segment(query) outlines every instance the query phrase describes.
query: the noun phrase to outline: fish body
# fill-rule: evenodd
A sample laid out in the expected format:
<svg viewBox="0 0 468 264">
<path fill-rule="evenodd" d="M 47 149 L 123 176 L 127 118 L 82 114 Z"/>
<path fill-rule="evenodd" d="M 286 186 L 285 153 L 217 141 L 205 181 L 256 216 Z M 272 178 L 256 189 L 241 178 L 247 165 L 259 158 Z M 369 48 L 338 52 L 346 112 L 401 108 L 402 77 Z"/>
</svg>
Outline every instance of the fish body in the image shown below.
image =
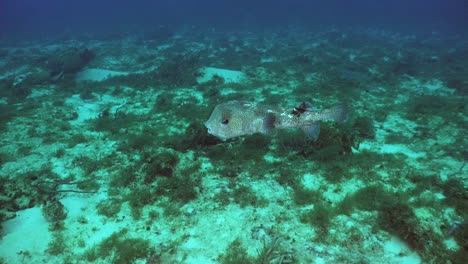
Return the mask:
<svg viewBox="0 0 468 264">
<path fill-rule="evenodd" d="M 235 100 L 222 103 L 216 106 L 208 120 L 205 123 L 209 133 L 223 140 L 256 133 L 271 134 L 277 129 L 294 128 L 300 128 L 305 132 L 307 136 L 314 140 L 318 138 L 320 128 L 319 121 L 326 120 L 332 120 L 340 122 L 345 120 L 347 115 L 347 109 L 345 105 L 337 105 L 329 109 L 321 111 L 316 111 L 311 109 L 309 104 L 303 103 L 292 110 L 289 110 L 274 106 L 270 106 L 252 102 L 240 101 Z"/>
</svg>

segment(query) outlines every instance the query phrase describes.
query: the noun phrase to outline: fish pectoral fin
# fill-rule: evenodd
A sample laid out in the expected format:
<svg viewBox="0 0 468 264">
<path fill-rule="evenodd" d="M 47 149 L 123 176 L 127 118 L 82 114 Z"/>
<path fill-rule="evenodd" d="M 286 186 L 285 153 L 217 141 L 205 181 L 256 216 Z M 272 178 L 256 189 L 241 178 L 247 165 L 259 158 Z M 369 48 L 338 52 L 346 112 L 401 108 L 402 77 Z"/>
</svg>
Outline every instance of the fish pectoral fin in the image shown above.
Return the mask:
<svg viewBox="0 0 468 264">
<path fill-rule="evenodd" d="M 263 134 L 269 136 L 276 136 L 277 134 L 277 130 L 275 129 L 268 129 L 270 130 L 265 130 L 261 132 Z"/>
<path fill-rule="evenodd" d="M 305 126 L 301 129 L 305 132 L 306 138 L 311 139 L 315 142 L 318 138 L 320 131 L 320 123 L 318 122 L 314 122 L 313 124 Z"/>
</svg>

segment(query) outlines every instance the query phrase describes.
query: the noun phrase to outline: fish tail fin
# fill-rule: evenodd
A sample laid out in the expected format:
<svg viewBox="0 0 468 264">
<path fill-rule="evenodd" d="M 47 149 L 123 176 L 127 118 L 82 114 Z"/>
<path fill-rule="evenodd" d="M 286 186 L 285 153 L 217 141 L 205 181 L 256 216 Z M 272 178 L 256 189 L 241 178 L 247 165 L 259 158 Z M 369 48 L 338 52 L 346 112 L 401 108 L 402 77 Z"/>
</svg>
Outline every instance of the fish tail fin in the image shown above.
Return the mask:
<svg viewBox="0 0 468 264">
<path fill-rule="evenodd" d="M 322 113 L 325 118 L 327 119 L 331 119 L 337 122 L 343 122 L 347 119 L 348 115 L 348 108 L 346 104 L 338 104 L 329 109 L 326 110 Z"/>
</svg>

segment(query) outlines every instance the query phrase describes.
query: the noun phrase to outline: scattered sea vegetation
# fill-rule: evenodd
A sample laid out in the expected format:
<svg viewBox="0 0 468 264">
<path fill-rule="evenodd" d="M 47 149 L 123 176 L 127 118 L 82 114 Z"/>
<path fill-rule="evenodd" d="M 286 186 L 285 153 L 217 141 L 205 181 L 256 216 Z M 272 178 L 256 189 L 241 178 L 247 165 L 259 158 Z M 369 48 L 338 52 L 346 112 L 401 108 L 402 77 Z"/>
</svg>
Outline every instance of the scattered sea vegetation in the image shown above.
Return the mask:
<svg viewBox="0 0 468 264">
<path fill-rule="evenodd" d="M 155 253 L 153 249 L 151 249 L 149 241 L 143 239 L 126 237 L 128 230 L 124 229 L 111 235 L 103 240 L 100 244 L 88 249 L 84 254 L 84 261 L 93 262 L 99 259 L 108 259 L 110 262 L 120 264 L 132 263 L 138 259 L 149 260 Z"/>
<path fill-rule="evenodd" d="M 247 263 L 259 263 L 263 264 L 272 263 L 297 263 L 293 256 L 282 248 L 280 238 L 276 237 L 272 237 L 269 242 L 263 241 L 262 248 L 257 250 L 257 256 L 250 256 L 246 249 L 242 244 L 242 242 L 240 239 L 236 239 L 229 244 L 225 253 L 219 257 L 220 263 L 224 264 Z"/>
<path fill-rule="evenodd" d="M 464 263 L 467 244 L 466 166 L 468 141 L 465 136 L 466 108 L 466 75 L 453 69 L 467 64 L 462 54 L 445 52 L 453 47 L 444 42 L 433 45 L 396 36 L 371 36 L 371 32 L 347 32 L 343 34 L 331 31 L 314 36 L 303 33 L 281 36 L 281 41 L 266 31 L 255 37 L 247 33 L 234 32 L 232 36 L 207 35 L 176 38 L 163 32 L 143 40 L 148 47 L 167 47 L 140 50 L 133 40 L 121 46 L 109 38 L 82 46 L 94 47 L 100 42 L 100 49 L 68 47 L 52 52 L 28 49 L 12 51 L 0 49 L 0 59 L 10 68 L 26 65 L 32 69 L 24 76 L 9 75 L 0 77 L 0 129 L 3 139 L 0 148 L 0 221 L 4 222 L 15 217 L 18 211 L 39 206 L 52 234 L 45 253 L 53 257 L 63 256 L 65 262 L 77 257 L 86 262 L 131 263 L 135 262 L 166 263 L 188 259 L 190 254 L 208 255 L 222 263 L 312 263 L 311 255 L 318 254 L 329 262 L 377 263 L 390 261 L 375 251 L 383 251 L 382 246 L 371 242 L 399 238 L 426 263 Z M 312 102 L 313 108 L 322 109 L 339 102 L 347 103 L 351 111 L 345 123 L 322 122 L 320 135 L 316 141 L 307 140 L 300 129 L 277 130 L 273 135 L 254 134 L 223 141 L 207 133 L 203 124 L 216 104 L 234 99 L 256 101 L 291 109 L 301 102 Z M 195 253 L 188 245 L 205 245 L 199 232 L 215 236 L 228 236 L 233 241 L 222 249 Z M 99 80 L 78 80 L 76 75 L 90 65 L 96 68 L 113 68 L 124 73 Z M 105 225 L 115 225 L 114 232 L 92 244 L 82 235 L 71 243 L 72 225 L 78 224 L 80 232 L 92 237 Z M 215 67 L 243 72 L 244 80 L 232 82 L 220 72 L 202 82 L 203 67 Z M 68 213 L 64 199 L 71 197 L 87 201 L 78 216 Z M 275 235 L 254 236 L 252 230 L 263 225 L 275 226 Z M 42 57 L 32 65 L 21 58 Z M 219 234 L 221 217 L 225 229 L 233 233 Z M 439 57 L 426 64 L 429 52 Z M 31 253 L 24 251 L 19 256 L 29 261 Z M 346 256 L 336 251 L 336 247 L 353 253 Z M 119 54 L 133 54 L 124 61 Z M 77 246 L 81 253 L 72 252 L 71 246 Z"/>
</svg>

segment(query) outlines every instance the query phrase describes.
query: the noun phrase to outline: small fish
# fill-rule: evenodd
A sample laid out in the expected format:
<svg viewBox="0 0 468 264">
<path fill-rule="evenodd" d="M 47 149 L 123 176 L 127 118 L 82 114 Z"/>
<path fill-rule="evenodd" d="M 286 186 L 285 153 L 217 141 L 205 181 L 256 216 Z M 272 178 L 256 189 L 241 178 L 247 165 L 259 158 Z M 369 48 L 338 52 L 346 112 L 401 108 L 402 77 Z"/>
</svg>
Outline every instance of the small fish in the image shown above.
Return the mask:
<svg viewBox="0 0 468 264">
<path fill-rule="evenodd" d="M 318 111 L 311 109 L 310 104 L 305 102 L 296 107 L 292 110 L 288 110 L 278 107 L 243 101 L 239 101 L 235 100 L 222 103 L 216 106 L 208 120 L 204 123 L 209 133 L 223 140 L 250 134 L 259 133 L 270 135 L 277 129 L 292 128 L 301 128 L 305 133 L 307 137 L 315 141 L 318 137 L 320 130 L 320 120 L 333 120 L 339 122 L 344 121 L 347 117 L 347 107 L 343 104 L 337 105 L 329 109 Z"/>
</svg>

